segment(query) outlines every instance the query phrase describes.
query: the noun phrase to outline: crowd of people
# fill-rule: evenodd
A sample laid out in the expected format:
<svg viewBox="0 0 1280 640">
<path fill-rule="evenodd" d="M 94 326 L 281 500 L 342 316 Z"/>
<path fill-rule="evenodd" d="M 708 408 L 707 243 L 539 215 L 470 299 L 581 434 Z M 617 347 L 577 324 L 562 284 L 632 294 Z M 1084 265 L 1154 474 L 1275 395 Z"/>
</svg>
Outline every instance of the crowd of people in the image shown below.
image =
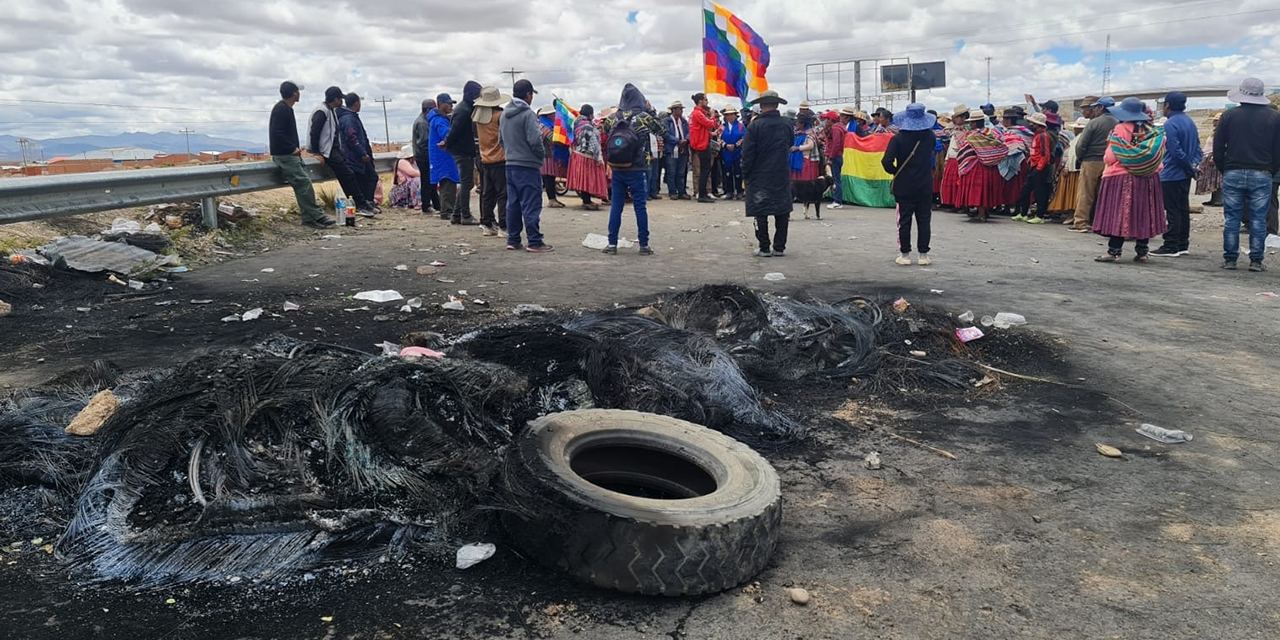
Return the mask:
<svg viewBox="0 0 1280 640">
<path fill-rule="evenodd" d="M 1082 116 L 1067 123 L 1054 100 L 1040 104 L 1028 94 L 1025 107 L 957 106 L 943 117 L 915 102 L 896 115 L 882 106 L 869 115 L 848 107 L 817 114 L 806 101 L 784 117 L 778 107 L 787 104 L 776 92 L 764 92 L 746 108 L 711 109 L 707 95 L 694 93 L 688 117 L 680 100 L 658 112 L 635 85 L 626 84 L 616 106 L 597 111 L 591 104 L 579 107 L 571 137 L 556 136 L 556 107 L 532 108 L 536 91 L 529 80 L 516 81 L 511 95 L 467 81 L 458 103 L 447 92 L 425 101 L 412 129 L 412 142 L 402 148 L 388 199 L 392 206 L 417 208 L 459 225 L 478 225 L 485 236 L 506 235 L 508 250 L 551 251 L 540 230 L 542 206 L 562 208 L 559 184 L 576 193 L 586 210 L 599 210 L 596 199 L 610 207 L 607 254 L 616 254 L 624 205 L 633 204 L 641 255 L 650 255 L 646 201 L 665 195 L 672 200 L 746 200 L 746 215 L 755 220 L 759 257 L 785 256 L 789 218 L 798 200 L 808 218 L 809 191 L 837 210 L 845 204 L 841 178 L 846 136 L 892 135 L 882 161 L 897 208 L 899 264 L 912 264 L 912 227 L 916 229 L 917 264 L 928 264 L 933 209 L 967 214 L 969 221 L 983 223 L 1001 216 L 1030 224 L 1044 224 L 1053 213 L 1065 213 L 1069 229 L 1108 237 L 1108 249 L 1096 261 L 1118 262 L 1126 241 L 1133 241 L 1134 260 L 1185 255 L 1189 249 L 1191 182 L 1226 210 L 1222 267 L 1236 269 L 1241 220 L 1248 226 L 1250 270 L 1262 271 L 1267 231 L 1275 233 L 1276 185 L 1280 185 L 1280 113 L 1268 102 L 1262 81 L 1250 77 L 1227 97 L 1238 106 L 1214 117 L 1215 130 L 1203 149 L 1196 125 L 1185 112 L 1187 97 L 1174 90 L 1160 101 L 1161 118 L 1138 98 L 1088 97 L 1081 103 Z M 372 149 L 359 117 L 361 97 L 330 86 L 310 119 L 307 151 L 329 167 L 361 215 L 377 215 L 379 199 Z M 304 224 L 319 229 L 335 224 L 318 207 L 303 165 L 293 111 L 303 87 L 286 81 L 271 119 L 271 153 L 287 182 L 295 187 Z M 471 212 L 471 190 L 479 191 L 479 219 Z M 1150 251 L 1149 241 L 1163 235 L 1163 245 Z"/>
</svg>

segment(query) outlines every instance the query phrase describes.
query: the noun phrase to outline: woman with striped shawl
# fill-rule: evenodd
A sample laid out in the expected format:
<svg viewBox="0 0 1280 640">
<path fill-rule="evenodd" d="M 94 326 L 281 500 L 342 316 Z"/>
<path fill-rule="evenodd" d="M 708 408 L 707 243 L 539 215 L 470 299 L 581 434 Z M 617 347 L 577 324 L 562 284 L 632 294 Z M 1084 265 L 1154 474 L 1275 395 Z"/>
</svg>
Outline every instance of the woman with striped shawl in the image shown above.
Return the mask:
<svg viewBox="0 0 1280 640">
<path fill-rule="evenodd" d="M 1135 240 L 1135 262 L 1148 262 L 1148 239 L 1165 233 L 1167 226 L 1159 175 L 1164 153 L 1163 129 L 1151 126 L 1150 116 L 1141 100 L 1131 97 L 1108 109 L 1119 122 L 1113 130 L 1104 157 L 1105 166 L 1098 196 L 1092 230 L 1108 238 L 1108 251 L 1094 260 L 1098 262 L 1118 262 L 1126 238 Z"/>
<path fill-rule="evenodd" d="M 998 168 L 1009 152 L 1001 134 L 994 128 L 988 127 L 985 114 L 979 112 L 968 118 L 969 128 L 961 138 L 957 156 L 959 184 L 956 194 L 956 207 L 972 207 L 970 222 L 987 222 L 990 209 L 1004 204 L 1005 183 Z"/>
</svg>

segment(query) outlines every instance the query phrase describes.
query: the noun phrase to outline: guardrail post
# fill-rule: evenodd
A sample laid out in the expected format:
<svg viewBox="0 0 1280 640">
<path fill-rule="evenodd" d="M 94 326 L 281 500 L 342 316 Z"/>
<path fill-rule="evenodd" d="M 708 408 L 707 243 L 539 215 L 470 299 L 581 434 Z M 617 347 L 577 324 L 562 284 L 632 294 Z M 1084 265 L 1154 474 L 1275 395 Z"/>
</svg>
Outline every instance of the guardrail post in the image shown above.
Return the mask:
<svg viewBox="0 0 1280 640">
<path fill-rule="evenodd" d="M 218 223 L 218 217 L 217 204 L 215 198 L 211 197 L 202 198 L 201 205 L 204 226 L 211 231 L 217 229 Z"/>
</svg>

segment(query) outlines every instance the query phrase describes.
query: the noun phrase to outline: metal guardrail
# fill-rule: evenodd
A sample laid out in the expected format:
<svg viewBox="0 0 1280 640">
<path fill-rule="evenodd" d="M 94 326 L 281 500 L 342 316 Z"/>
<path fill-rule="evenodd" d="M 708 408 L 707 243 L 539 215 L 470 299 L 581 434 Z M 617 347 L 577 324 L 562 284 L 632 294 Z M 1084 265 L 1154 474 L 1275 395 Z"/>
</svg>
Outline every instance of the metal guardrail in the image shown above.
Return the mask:
<svg viewBox="0 0 1280 640">
<path fill-rule="evenodd" d="M 288 186 L 276 166 L 270 161 L 226 164 L 0 179 L 0 224 L 105 211 L 173 202 L 202 200 L 206 225 L 215 228 L 217 219 L 214 198 Z M 312 181 L 317 183 L 335 179 L 331 171 L 316 159 L 307 159 L 303 162 Z M 379 173 L 391 171 L 396 163 L 396 153 L 375 154 L 374 166 Z"/>
</svg>

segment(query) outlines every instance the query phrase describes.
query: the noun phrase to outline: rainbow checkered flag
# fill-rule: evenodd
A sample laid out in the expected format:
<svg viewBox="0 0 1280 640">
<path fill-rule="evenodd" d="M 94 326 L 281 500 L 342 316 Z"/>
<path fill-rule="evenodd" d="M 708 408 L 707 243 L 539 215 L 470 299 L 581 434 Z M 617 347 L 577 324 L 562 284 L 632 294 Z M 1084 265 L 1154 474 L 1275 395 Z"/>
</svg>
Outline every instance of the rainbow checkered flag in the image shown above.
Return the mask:
<svg viewBox="0 0 1280 640">
<path fill-rule="evenodd" d="M 768 89 L 768 83 L 765 77 L 770 60 L 769 47 L 752 28 L 731 12 L 710 0 L 704 0 L 704 19 L 705 27 L 703 43 L 706 93 L 740 98 L 745 105 L 750 89 L 758 93 Z"/>
</svg>

